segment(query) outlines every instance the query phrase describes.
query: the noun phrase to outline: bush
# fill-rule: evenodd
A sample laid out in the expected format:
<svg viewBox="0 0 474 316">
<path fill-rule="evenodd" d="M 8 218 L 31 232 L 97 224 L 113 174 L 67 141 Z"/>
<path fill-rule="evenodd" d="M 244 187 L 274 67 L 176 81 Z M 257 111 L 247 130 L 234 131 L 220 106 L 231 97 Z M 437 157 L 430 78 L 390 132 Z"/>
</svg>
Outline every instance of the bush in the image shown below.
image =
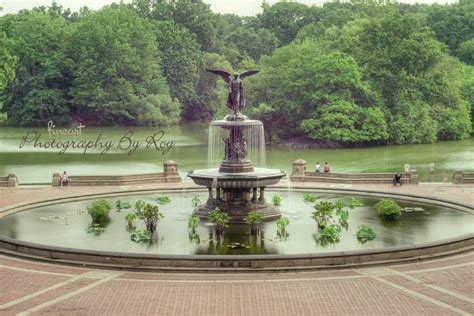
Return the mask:
<svg viewBox="0 0 474 316">
<path fill-rule="evenodd" d="M 306 192 L 305 194 L 304 192 L 304 196 L 303 200 L 306 202 L 312 203 L 316 202 L 317 198 L 318 199 L 320 198 L 314 194 Z"/>
<path fill-rule="evenodd" d="M 147 203 L 145 204 L 143 201 L 139 200 L 136 203 L 135 209 L 136 208 L 135 214 L 136 214 L 138 218 L 144 220 L 147 230 L 152 234 L 156 229 L 157 223 L 160 219 L 164 217 L 164 216 L 159 210 L 158 206 Z"/>
<path fill-rule="evenodd" d="M 379 217 L 383 219 L 383 220 L 392 221 L 396 220 L 402 215 L 401 208 L 396 202 L 390 199 L 385 199 L 387 200 L 380 200 L 376 205 L 375 203 L 375 208 L 377 209 Z"/>
<path fill-rule="evenodd" d="M 200 225 L 200 223 L 201 221 L 199 216 L 195 216 L 191 215 L 188 220 L 188 229 L 192 231 L 193 232 L 197 231 L 196 230 Z"/>
<path fill-rule="evenodd" d="M 288 238 L 289 235 L 287 231 L 286 232 L 286 227 L 288 226 L 290 222 L 289 219 L 283 216 L 276 221 L 277 229 L 277 236 L 282 239 L 284 239 Z"/>
<path fill-rule="evenodd" d="M 373 240 L 376 236 L 375 232 L 368 226 L 366 225 L 360 225 L 357 233 L 356 236 L 359 241 L 363 243 L 367 241 Z"/>
<path fill-rule="evenodd" d="M 163 195 L 159 196 L 159 197 L 155 199 L 159 204 L 167 204 L 171 202 L 171 200 L 169 196 L 167 195 Z"/>
<path fill-rule="evenodd" d="M 191 201 L 191 205 L 194 207 L 196 207 L 200 205 L 202 203 L 201 198 L 200 196 L 194 196 Z"/>
<path fill-rule="evenodd" d="M 250 211 L 244 219 L 247 224 L 250 225 L 250 231 L 252 235 L 254 235 L 258 234 L 260 224 L 263 222 L 263 215 L 261 212 L 255 211 Z"/>
<path fill-rule="evenodd" d="M 230 216 L 226 212 L 222 212 L 219 208 L 215 208 L 212 212 L 209 213 L 208 217 L 209 221 L 210 221 L 216 224 L 216 235 L 220 235 L 224 232 L 224 228 L 227 227 L 230 220 Z"/>
<path fill-rule="evenodd" d="M 110 203 L 106 200 L 104 199 L 100 199 L 95 201 L 92 204 L 86 208 L 88 213 L 92 218 L 92 222 L 95 223 L 101 223 L 107 221 L 109 218 L 109 213 L 112 207 Z"/>
<path fill-rule="evenodd" d="M 274 206 L 280 206 L 282 201 L 282 197 L 278 195 L 274 195 L 272 198 L 272 202 Z"/>
<path fill-rule="evenodd" d="M 328 242 L 339 242 L 340 238 L 341 228 L 339 225 L 333 224 L 324 228 L 320 233 L 320 238 L 323 243 Z"/>
</svg>

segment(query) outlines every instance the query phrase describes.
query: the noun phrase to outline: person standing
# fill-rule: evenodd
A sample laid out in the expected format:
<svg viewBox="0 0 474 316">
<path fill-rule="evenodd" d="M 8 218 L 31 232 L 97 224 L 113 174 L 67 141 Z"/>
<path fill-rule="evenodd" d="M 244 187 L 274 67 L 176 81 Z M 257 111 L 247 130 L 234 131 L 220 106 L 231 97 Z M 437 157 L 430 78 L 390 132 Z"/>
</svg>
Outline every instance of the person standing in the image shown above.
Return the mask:
<svg viewBox="0 0 474 316">
<path fill-rule="evenodd" d="M 315 168 L 315 172 L 320 173 L 320 169 L 321 167 L 319 162 L 317 162 Z"/>
<path fill-rule="evenodd" d="M 324 173 L 329 173 L 330 171 L 330 167 L 328 163 L 329 162 L 325 162 L 323 169 Z"/>
</svg>

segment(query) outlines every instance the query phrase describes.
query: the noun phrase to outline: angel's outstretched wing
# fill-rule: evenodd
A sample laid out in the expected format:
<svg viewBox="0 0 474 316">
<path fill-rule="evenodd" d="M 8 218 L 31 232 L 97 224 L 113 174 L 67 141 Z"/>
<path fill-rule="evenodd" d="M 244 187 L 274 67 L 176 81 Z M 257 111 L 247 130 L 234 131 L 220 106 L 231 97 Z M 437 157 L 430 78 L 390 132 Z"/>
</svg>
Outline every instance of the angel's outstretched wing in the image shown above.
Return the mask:
<svg viewBox="0 0 474 316">
<path fill-rule="evenodd" d="M 217 75 L 221 76 L 223 80 L 227 83 L 229 83 L 230 79 L 230 73 L 224 70 L 206 69 L 206 71 L 210 72 Z"/>
<path fill-rule="evenodd" d="M 259 70 L 249 70 L 244 72 L 239 75 L 240 79 L 242 80 L 246 77 L 253 75 L 261 71 Z"/>
</svg>

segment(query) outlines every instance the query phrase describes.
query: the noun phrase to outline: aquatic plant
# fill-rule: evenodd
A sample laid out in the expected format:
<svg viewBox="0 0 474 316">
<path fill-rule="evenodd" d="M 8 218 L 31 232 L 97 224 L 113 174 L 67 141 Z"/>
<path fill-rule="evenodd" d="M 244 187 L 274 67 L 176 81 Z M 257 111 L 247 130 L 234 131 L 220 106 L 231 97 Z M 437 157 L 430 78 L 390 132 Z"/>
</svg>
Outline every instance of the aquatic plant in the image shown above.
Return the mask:
<svg viewBox="0 0 474 316">
<path fill-rule="evenodd" d="M 159 204 L 167 204 L 171 202 L 171 200 L 169 196 L 167 195 L 163 195 L 159 196 L 159 197 L 155 199 Z"/>
<path fill-rule="evenodd" d="M 305 192 L 304 195 L 303 200 L 306 202 L 312 203 L 317 202 L 315 201 L 319 199 L 319 197 L 312 193 Z"/>
<path fill-rule="evenodd" d="M 250 231 L 251 235 L 257 235 L 259 232 L 261 224 L 263 221 L 263 214 L 262 212 L 254 211 L 250 211 L 244 219 L 246 223 L 250 226 Z"/>
<path fill-rule="evenodd" d="M 367 241 L 369 241 L 375 239 L 376 235 L 374 231 L 367 225 L 362 224 L 362 225 L 359 226 L 359 229 L 356 235 L 357 239 L 361 242 L 363 243 Z"/>
<path fill-rule="evenodd" d="M 375 203 L 375 207 L 377 210 L 379 217 L 387 221 L 394 221 L 398 219 L 402 214 L 401 207 L 394 200 L 388 199 L 381 199 L 376 205 Z"/>
<path fill-rule="evenodd" d="M 195 216 L 191 215 L 188 219 L 188 230 L 189 230 L 194 233 L 199 226 L 200 226 L 201 220 L 199 216 Z"/>
<path fill-rule="evenodd" d="M 272 202 L 274 206 L 280 206 L 282 201 L 282 197 L 278 195 L 274 195 L 272 198 Z"/>
<path fill-rule="evenodd" d="M 199 196 L 194 196 L 191 201 L 192 208 L 193 207 L 195 207 L 199 206 L 202 202 L 201 197 Z"/>
<path fill-rule="evenodd" d="M 87 207 L 87 211 L 88 213 L 92 218 L 92 222 L 95 223 L 101 223 L 106 221 L 109 220 L 109 213 L 112 207 L 110 203 L 107 200 L 103 199 L 97 199 L 99 200 L 95 200 L 92 204 Z"/>
<path fill-rule="evenodd" d="M 119 213 L 122 209 L 127 209 L 131 208 L 131 206 L 129 202 L 122 202 L 120 199 L 116 201 L 116 208 Z"/>
<path fill-rule="evenodd" d="M 227 212 L 223 212 L 219 209 L 221 208 L 216 208 L 211 212 L 209 213 L 208 217 L 209 221 L 215 224 L 216 226 L 215 233 L 219 236 L 223 234 L 225 228 L 230 226 L 228 224 L 231 218 L 230 217 Z"/>
<path fill-rule="evenodd" d="M 138 203 L 142 200 L 138 200 L 136 204 L 136 208 L 135 213 L 137 217 L 145 222 L 146 228 L 152 234 L 156 229 L 158 221 L 165 216 L 159 211 L 159 207 L 157 205 L 153 205 L 148 203 Z"/>
</svg>

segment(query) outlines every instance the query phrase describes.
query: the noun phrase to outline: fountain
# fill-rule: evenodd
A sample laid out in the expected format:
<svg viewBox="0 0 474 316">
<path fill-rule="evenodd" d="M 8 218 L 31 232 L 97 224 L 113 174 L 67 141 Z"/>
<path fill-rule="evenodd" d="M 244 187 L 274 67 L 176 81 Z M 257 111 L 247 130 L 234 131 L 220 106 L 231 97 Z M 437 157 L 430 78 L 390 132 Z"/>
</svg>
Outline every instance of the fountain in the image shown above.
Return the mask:
<svg viewBox="0 0 474 316">
<path fill-rule="evenodd" d="M 257 120 L 250 120 L 239 111 L 245 106 L 242 79 L 259 71 L 255 70 L 247 71 L 241 74 L 236 73 L 232 75 L 225 71 L 208 69 L 208 71 L 221 76 L 229 86 L 229 93 L 227 106 L 234 111 L 222 120 L 211 121 L 210 126 L 209 144 L 211 154 L 214 148 L 223 147 L 223 159 L 218 168 L 202 169 L 190 171 L 188 175 L 196 184 L 207 187 L 209 195 L 205 204 L 199 206 L 194 210 L 193 214 L 206 219 L 208 214 L 217 207 L 231 216 L 231 222 L 237 223 L 242 222 L 249 211 L 257 211 L 262 213 L 265 220 L 272 220 L 280 217 L 280 212 L 272 205 L 266 202 L 265 195 L 265 187 L 278 183 L 287 174 L 280 170 L 254 167 L 252 161 L 248 158 L 252 151 L 255 154 L 264 151 L 263 123 Z M 221 140 L 224 146 L 216 145 Z"/>
</svg>

